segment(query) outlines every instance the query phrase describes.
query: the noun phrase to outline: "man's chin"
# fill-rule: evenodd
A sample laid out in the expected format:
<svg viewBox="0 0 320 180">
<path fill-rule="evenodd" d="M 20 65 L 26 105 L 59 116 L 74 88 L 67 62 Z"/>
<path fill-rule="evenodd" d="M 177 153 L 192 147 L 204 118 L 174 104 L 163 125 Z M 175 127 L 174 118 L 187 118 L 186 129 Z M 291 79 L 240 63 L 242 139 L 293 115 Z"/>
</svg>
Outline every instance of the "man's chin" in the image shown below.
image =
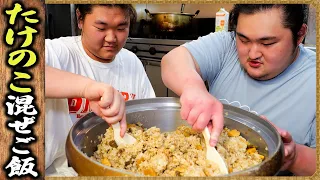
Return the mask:
<svg viewBox="0 0 320 180">
<path fill-rule="evenodd" d="M 241 66 L 245 68 L 242 69 L 252 78 L 256 80 L 261 81 L 272 79 L 273 78 L 268 77 L 268 74 L 263 74 L 261 71 L 260 69 L 260 71 L 257 69 L 246 66 L 244 67 L 245 66 Z"/>
<path fill-rule="evenodd" d="M 260 81 L 264 81 L 269 80 L 274 78 L 272 76 L 271 78 L 267 75 L 258 75 L 250 74 L 248 73 L 249 76 L 254 79 Z"/>
<path fill-rule="evenodd" d="M 115 57 L 116 56 L 99 56 L 101 57 L 96 56 L 96 60 L 103 63 L 109 63 L 113 61 Z"/>
<path fill-rule="evenodd" d="M 119 51 L 110 51 L 108 52 L 100 52 L 99 57 L 101 61 L 108 62 L 112 62 L 115 58 L 115 57 Z"/>
<path fill-rule="evenodd" d="M 100 56 L 100 60 L 101 59 L 105 61 L 110 61 L 110 62 L 114 60 L 116 55 L 116 53 L 111 53 L 113 54 L 110 53 L 107 55 Z"/>
<path fill-rule="evenodd" d="M 255 72 L 251 72 L 249 69 L 249 71 L 245 70 L 248 75 L 252 78 L 256 80 L 262 81 L 270 79 L 269 77 L 268 79 L 268 75 L 263 74 Z"/>
</svg>

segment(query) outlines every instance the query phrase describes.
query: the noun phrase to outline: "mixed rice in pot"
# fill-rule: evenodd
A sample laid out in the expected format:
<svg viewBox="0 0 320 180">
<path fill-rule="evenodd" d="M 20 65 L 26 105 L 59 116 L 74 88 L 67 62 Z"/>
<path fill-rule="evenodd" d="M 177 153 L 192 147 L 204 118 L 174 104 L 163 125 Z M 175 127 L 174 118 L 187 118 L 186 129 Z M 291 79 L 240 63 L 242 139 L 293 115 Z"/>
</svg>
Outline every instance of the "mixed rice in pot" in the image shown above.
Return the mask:
<svg viewBox="0 0 320 180">
<path fill-rule="evenodd" d="M 149 176 L 212 176 L 221 175 L 217 165 L 210 161 L 206 160 L 206 145 L 202 133 L 198 133 L 187 126 L 180 126 L 174 131 L 161 133 L 159 128 L 153 127 L 148 129 L 144 128 L 139 124 L 128 124 L 127 132 L 138 140 L 134 145 L 127 145 L 117 146 L 114 140 L 112 127 L 108 127 L 105 134 L 101 136 L 101 142 L 91 158 L 107 166 L 115 168 L 128 170 L 132 172 L 139 173 Z M 240 134 L 235 128 L 231 130 L 225 127 L 219 138 L 216 148 L 226 163 L 229 173 L 243 170 L 263 162 L 264 156 L 258 153 L 257 148 L 252 145 L 244 138 Z"/>
</svg>

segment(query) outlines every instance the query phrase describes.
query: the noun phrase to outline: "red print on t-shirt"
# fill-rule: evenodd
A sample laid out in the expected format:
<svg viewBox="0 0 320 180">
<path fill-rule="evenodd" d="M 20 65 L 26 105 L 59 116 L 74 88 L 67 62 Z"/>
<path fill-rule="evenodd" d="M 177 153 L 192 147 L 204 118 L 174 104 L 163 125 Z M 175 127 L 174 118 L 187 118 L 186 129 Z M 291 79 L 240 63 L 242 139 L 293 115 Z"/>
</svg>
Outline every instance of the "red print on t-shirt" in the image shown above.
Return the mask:
<svg viewBox="0 0 320 180">
<path fill-rule="evenodd" d="M 90 112 L 91 112 L 90 108 L 89 107 L 89 100 L 84 98 L 70 98 L 68 99 L 69 113 L 72 114 L 76 114 L 76 118 L 81 118 Z M 126 101 L 135 99 L 136 95 L 136 94 L 125 92 L 120 92 L 123 96 L 125 100 Z"/>
</svg>

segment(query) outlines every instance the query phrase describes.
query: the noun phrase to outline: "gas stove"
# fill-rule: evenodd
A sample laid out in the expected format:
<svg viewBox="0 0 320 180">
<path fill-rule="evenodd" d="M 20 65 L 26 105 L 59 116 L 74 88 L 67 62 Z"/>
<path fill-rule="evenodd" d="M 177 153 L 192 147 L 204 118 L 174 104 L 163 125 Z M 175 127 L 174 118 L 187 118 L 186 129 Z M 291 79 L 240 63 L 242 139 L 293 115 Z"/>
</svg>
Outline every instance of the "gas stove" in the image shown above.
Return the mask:
<svg viewBox="0 0 320 180">
<path fill-rule="evenodd" d="M 125 48 L 131 51 L 137 55 L 140 59 L 147 59 L 151 61 L 161 61 L 161 58 L 170 51 L 176 47 L 177 47 L 187 42 L 192 41 L 190 40 L 185 40 L 165 39 L 144 38 L 128 38 L 126 43 L 124 47 Z"/>
<path fill-rule="evenodd" d="M 143 65 L 147 75 L 155 91 L 156 97 L 180 97 L 166 87 L 163 82 L 161 76 L 161 60 L 163 56 L 173 49 L 185 43 L 192 41 L 193 40 L 171 39 L 165 39 L 169 37 L 157 36 L 158 40 L 154 35 L 150 38 L 140 38 L 136 37 L 132 38 L 128 38 L 126 43 L 124 47 L 129 50 L 136 54 L 136 55 L 141 61 Z M 195 37 L 190 39 L 196 39 Z"/>
<path fill-rule="evenodd" d="M 145 38 L 128 38 L 126 43 L 124 47 L 129 50 L 136 54 L 136 55 L 141 61 L 143 65 L 147 75 L 155 91 L 156 97 L 179 97 L 164 85 L 161 78 L 161 60 L 163 56 L 173 49 L 187 42 L 192 41 L 190 40 L 164 39 Z"/>
</svg>

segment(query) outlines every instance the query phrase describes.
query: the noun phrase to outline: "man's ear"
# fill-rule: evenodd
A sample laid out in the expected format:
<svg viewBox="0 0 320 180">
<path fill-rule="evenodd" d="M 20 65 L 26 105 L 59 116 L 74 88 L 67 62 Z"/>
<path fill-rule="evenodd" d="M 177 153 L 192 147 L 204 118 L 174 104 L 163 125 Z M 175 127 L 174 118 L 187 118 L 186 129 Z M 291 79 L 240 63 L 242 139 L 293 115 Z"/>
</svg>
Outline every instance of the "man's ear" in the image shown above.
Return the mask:
<svg viewBox="0 0 320 180">
<path fill-rule="evenodd" d="M 78 27 L 81 31 L 82 30 L 83 24 L 83 19 L 81 18 L 81 14 L 79 10 L 77 8 L 76 11 L 76 15 Z"/>
<path fill-rule="evenodd" d="M 303 24 L 298 32 L 297 44 L 298 46 L 301 42 L 302 44 L 302 42 L 305 37 L 307 33 L 308 27 L 306 24 Z"/>
</svg>

